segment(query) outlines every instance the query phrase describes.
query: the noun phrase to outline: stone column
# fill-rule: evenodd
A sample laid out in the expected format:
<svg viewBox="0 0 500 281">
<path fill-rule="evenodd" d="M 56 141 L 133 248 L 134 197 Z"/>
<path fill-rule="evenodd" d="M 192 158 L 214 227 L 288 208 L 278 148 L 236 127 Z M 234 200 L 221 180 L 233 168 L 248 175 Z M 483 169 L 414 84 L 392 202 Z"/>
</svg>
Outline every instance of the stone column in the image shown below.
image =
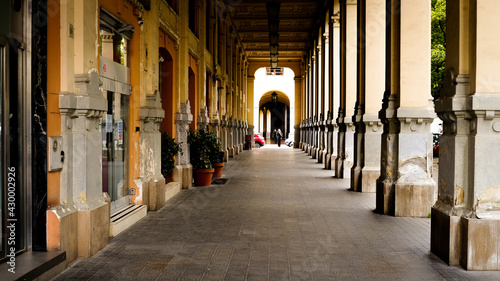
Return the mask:
<svg viewBox="0 0 500 281">
<path fill-rule="evenodd" d="M 239 140 L 239 149 L 241 153 L 243 151 L 244 143 L 244 139 L 246 128 L 245 129 L 245 124 L 243 120 L 240 120 Z"/>
<path fill-rule="evenodd" d="M 79 228 L 76 235 L 76 256 L 89 257 L 96 253 L 107 245 L 109 236 L 109 219 L 110 215 L 109 202 L 109 196 L 102 192 L 102 136 L 99 130 L 99 120 L 107 109 L 107 103 L 100 89 L 101 82 L 97 70 L 92 68 L 85 74 L 76 74 L 74 78 L 75 93 L 61 92 L 59 98 L 59 107 L 61 114 L 61 133 L 63 141 L 63 149 L 65 158 L 61 175 L 61 186 L 65 188 L 61 190 L 61 205 L 49 210 L 48 214 L 50 222 L 54 212 L 59 220 L 58 224 L 63 222 L 63 218 L 68 218 L 64 222 L 74 224 L 73 229 Z M 61 241 L 68 248 L 74 247 L 75 245 L 70 245 L 68 241 Z M 67 226 L 59 226 L 66 230 Z M 68 240 L 72 239 L 68 233 Z"/>
<path fill-rule="evenodd" d="M 193 117 L 191 113 L 191 109 L 189 100 L 187 100 L 186 103 L 181 103 L 180 112 L 175 112 L 176 138 L 178 144 L 179 142 L 183 153 L 178 155 L 176 162 L 176 166 L 173 172 L 173 176 L 174 180 L 180 182 L 182 188 L 188 188 L 192 186 L 192 166 L 190 162 L 190 156 L 188 142 L 187 138 L 189 130 L 189 124 L 193 121 Z"/>
<path fill-rule="evenodd" d="M 309 102 L 308 97 L 308 74 L 307 63 L 305 67 L 303 82 L 304 80 L 303 87 L 303 112 L 301 126 L 301 144 L 300 148 L 305 152 L 306 151 L 307 141 L 307 128 L 305 123 L 308 116 L 308 106 Z"/>
<path fill-rule="evenodd" d="M 359 68 L 358 73 L 358 89 L 356 113 L 353 117 L 356 130 L 355 134 L 354 157 L 354 165 L 351 171 L 351 189 L 355 191 L 366 192 L 376 192 L 376 181 L 380 174 L 380 155 L 382 124 L 378 118 L 377 112 L 379 111 L 385 87 L 384 81 L 385 77 L 385 14 L 386 0 L 375 0 L 371 1 L 359 0 L 358 7 L 358 25 L 359 29 L 358 42 L 360 49 L 358 53 Z M 367 27 L 371 27 L 374 30 L 367 31 Z"/>
<path fill-rule="evenodd" d="M 230 158 L 234 157 L 234 123 L 233 118 L 231 115 L 227 123 L 227 128 L 228 134 L 227 132 L 228 139 L 227 143 L 228 147 L 228 155 Z"/>
<path fill-rule="evenodd" d="M 235 134 L 234 138 L 235 142 L 233 146 L 234 146 L 234 155 L 238 155 L 239 154 L 240 142 L 240 133 L 241 125 L 240 120 L 235 120 L 234 123 L 234 134 Z"/>
<path fill-rule="evenodd" d="M 319 57 L 320 47 L 318 42 L 316 40 L 316 45 L 313 50 L 314 54 L 313 61 L 313 72 L 312 86 L 313 90 L 312 91 L 314 97 L 313 118 L 313 131 L 312 148 L 311 157 L 316 160 L 319 148 L 319 123 L 320 119 L 319 112 L 319 89 L 320 91 L 319 82 L 319 62 L 320 64 Z"/>
<path fill-rule="evenodd" d="M 325 148 L 326 148 L 325 143 L 325 125 L 326 125 L 324 117 L 325 117 L 325 73 L 325 65 L 326 49 L 325 47 L 326 33 L 323 33 L 324 28 L 325 24 L 322 24 L 323 28 L 321 30 L 322 34 L 320 35 L 321 39 L 321 44 L 318 52 L 321 56 L 321 61 L 319 62 L 321 65 L 321 73 L 317 78 L 321 77 L 321 80 L 318 86 L 320 89 L 320 94 L 321 98 L 320 99 L 320 107 L 321 111 L 318 123 L 319 123 L 318 151 L 317 160 L 318 163 L 323 163 L 323 158 L 326 153 Z"/>
<path fill-rule="evenodd" d="M 351 174 L 351 169 L 354 163 L 354 125 L 351 117 L 354 113 L 357 87 L 356 82 L 357 60 L 357 0 L 347 0 L 340 3 L 341 37 L 341 71 L 344 75 L 341 75 L 340 88 L 341 102 L 337 122 L 339 126 L 338 141 L 338 155 L 336 161 L 336 177 L 341 178 L 350 178 Z"/>
<path fill-rule="evenodd" d="M 310 157 L 311 153 L 311 149 L 312 143 L 311 144 L 312 136 L 312 132 L 311 125 L 313 113 L 312 114 L 313 105 L 312 107 L 313 102 L 312 89 L 311 85 L 312 83 L 312 76 L 311 72 L 312 72 L 311 68 L 312 64 L 312 53 L 309 58 L 308 68 L 307 83 L 307 98 L 308 104 L 307 108 L 306 129 L 307 127 L 306 143 L 307 143 L 305 151 Z"/>
<path fill-rule="evenodd" d="M 431 208 L 435 201 L 435 182 L 431 179 L 432 159 L 432 138 L 430 127 L 434 117 L 433 109 L 429 106 L 430 88 L 430 1 L 414 0 L 393 0 L 387 8 L 387 41 L 386 90 L 382 109 L 379 115 L 384 125 L 384 131 L 382 136 L 381 175 L 377 181 L 376 198 L 376 208 L 380 213 L 398 216 L 426 217 L 430 214 Z"/>
<path fill-rule="evenodd" d="M 221 133 L 220 132 L 221 137 L 222 147 L 222 151 L 224 151 L 224 161 L 227 162 L 229 157 L 228 148 L 228 139 L 227 135 L 228 131 L 227 132 L 228 123 L 226 115 L 222 115 L 222 118 L 220 123 Z"/>
<path fill-rule="evenodd" d="M 431 251 L 450 265 L 460 265 L 469 270 L 500 270 L 498 247 L 499 243 L 498 231 L 500 215 L 499 188 L 500 176 L 496 164 L 500 158 L 500 98 L 499 75 L 496 69 L 500 57 L 495 49 L 500 41 L 500 35 L 489 32 L 493 26 L 498 25 L 499 1 L 479 1 L 455 1 L 447 4 L 447 26 L 450 25 L 446 39 L 450 44 L 446 51 L 446 71 L 443 89 L 436 103 L 436 110 L 443 121 L 443 134 L 440 138 L 438 196 L 438 200 L 432 209 L 431 230 Z"/>
<path fill-rule="evenodd" d="M 197 120 L 198 128 L 207 128 L 208 124 L 210 123 L 210 119 L 208 115 L 208 111 L 206 106 L 202 107 L 204 108 L 200 108 L 198 118 L 197 116 Z"/>
<path fill-rule="evenodd" d="M 254 134 L 254 125 L 248 125 L 246 133 L 251 136 L 251 143 L 252 141 L 251 146 L 252 148 L 255 147 Z"/>
<path fill-rule="evenodd" d="M 336 123 L 338 128 L 337 133 L 337 138 L 336 143 L 337 153 L 335 161 L 335 177 L 339 178 L 343 178 L 344 172 L 345 150 L 345 144 L 344 146 L 346 127 L 344 122 L 345 114 L 345 109 L 346 105 L 345 98 L 345 55 L 346 57 L 345 44 L 347 43 L 339 43 L 340 54 L 339 61 L 339 72 L 335 75 L 343 79 L 339 79 L 339 105 L 337 113 Z M 346 38 L 346 3 L 341 1 L 339 6 L 340 10 L 339 25 L 339 42 L 345 42 Z"/>
<path fill-rule="evenodd" d="M 294 126 L 293 127 L 293 141 L 293 148 L 300 148 L 301 137 L 301 133 L 300 124 L 302 120 L 303 116 L 302 112 L 303 104 L 303 95 L 302 91 L 303 87 L 303 77 L 298 75 L 294 76 L 294 93 L 295 103 L 294 114 L 294 118 L 290 120 L 290 127 Z M 292 110 L 292 108 L 289 109 Z"/>
<path fill-rule="evenodd" d="M 161 104 L 160 92 L 156 91 L 152 94 L 146 96 L 146 106 L 139 108 L 139 118 L 141 123 L 140 146 L 140 168 L 139 179 L 135 181 L 141 181 L 142 191 L 142 198 L 143 204 L 147 206 L 149 210 L 154 211 L 162 207 L 165 202 L 158 202 L 158 194 L 165 184 L 165 179 L 161 173 L 161 131 L 160 133 L 161 123 L 165 114 Z"/>
<path fill-rule="evenodd" d="M 334 34 L 334 27 L 335 21 L 338 21 L 338 17 L 334 16 L 334 0 L 329 4 L 328 19 L 328 32 L 325 39 L 325 55 L 328 51 L 328 92 L 326 93 L 329 97 L 328 102 L 328 111 L 325 123 L 326 125 L 326 151 L 323 162 L 324 164 L 324 168 L 328 170 L 332 170 L 332 160 L 334 137 L 333 139 L 334 127 L 333 113 L 334 101 Z"/>
</svg>

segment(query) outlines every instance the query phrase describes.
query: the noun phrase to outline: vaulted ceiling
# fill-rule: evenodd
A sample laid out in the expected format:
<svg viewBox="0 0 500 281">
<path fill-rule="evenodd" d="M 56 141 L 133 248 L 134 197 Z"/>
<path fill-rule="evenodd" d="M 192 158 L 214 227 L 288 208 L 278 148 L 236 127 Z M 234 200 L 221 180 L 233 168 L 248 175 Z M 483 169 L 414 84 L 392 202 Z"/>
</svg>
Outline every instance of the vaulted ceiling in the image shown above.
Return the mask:
<svg viewBox="0 0 500 281">
<path fill-rule="evenodd" d="M 224 0 L 227 8 L 229 9 L 231 18 L 240 39 L 249 62 L 256 61 L 270 61 L 270 42 L 268 20 L 268 15 L 266 3 L 270 2 L 281 3 L 279 13 L 278 65 L 283 62 L 301 61 L 311 43 L 317 30 L 320 20 L 324 14 L 324 6 L 327 1 L 321 0 L 311 0 L 307 1 L 291 0 Z"/>
</svg>

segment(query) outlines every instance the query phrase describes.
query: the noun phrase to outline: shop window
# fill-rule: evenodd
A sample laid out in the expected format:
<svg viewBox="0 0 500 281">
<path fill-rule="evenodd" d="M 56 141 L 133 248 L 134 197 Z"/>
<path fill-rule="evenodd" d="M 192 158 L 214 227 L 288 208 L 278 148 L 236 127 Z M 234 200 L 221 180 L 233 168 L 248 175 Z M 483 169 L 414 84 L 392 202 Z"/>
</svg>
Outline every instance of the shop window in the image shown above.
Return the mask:
<svg viewBox="0 0 500 281">
<path fill-rule="evenodd" d="M 101 56 L 120 64 L 129 67 L 129 40 L 130 40 L 134 30 L 134 26 L 129 24 L 125 24 L 103 9 L 101 9 L 100 36 L 100 44 L 99 50 Z"/>
<path fill-rule="evenodd" d="M 101 29 L 100 34 L 100 55 L 113 61 L 125 66 L 128 66 L 128 40 L 118 34 L 115 34 Z"/>
</svg>

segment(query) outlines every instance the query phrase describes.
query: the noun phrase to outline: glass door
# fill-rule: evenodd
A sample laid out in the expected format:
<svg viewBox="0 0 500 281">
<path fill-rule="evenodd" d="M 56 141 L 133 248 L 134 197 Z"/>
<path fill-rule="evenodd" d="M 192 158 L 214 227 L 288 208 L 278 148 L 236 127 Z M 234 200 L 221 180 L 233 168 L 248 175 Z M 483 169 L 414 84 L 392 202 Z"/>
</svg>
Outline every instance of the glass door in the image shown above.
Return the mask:
<svg viewBox="0 0 500 281">
<path fill-rule="evenodd" d="M 104 91 L 108 102 L 108 108 L 107 113 L 101 118 L 102 148 L 102 162 L 103 184 L 103 191 L 108 193 L 112 201 L 111 208 L 111 212 L 124 206 L 130 204 L 129 190 L 127 180 L 127 167 L 128 163 L 127 158 L 128 152 L 126 139 L 128 111 L 128 96 L 122 94 L 109 91 Z"/>
<path fill-rule="evenodd" d="M 0 36 L 0 154 L 0 179 L 1 183 L 0 196 L 0 227 L 2 234 L 0 241 L 0 262 L 15 259 L 16 255 L 26 250 L 26 196 L 23 165 L 24 166 L 26 159 L 23 152 L 24 140 L 23 121 L 23 73 L 22 52 L 9 46 L 8 41 L 5 37 Z"/>
</svg>

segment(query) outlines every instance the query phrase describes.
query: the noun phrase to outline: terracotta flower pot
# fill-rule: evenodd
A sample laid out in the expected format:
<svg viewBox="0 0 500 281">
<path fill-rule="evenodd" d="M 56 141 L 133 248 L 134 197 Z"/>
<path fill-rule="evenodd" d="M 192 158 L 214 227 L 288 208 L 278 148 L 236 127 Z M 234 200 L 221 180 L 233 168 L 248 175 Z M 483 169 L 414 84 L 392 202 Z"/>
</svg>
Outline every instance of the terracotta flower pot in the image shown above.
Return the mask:
<svg viewBox="0 0 500 281">
<path fill-rule="evenodd" d="M 212 180 L 212 176 L 214 172 L 214 169 L 196 169 L 193 171 L 194 181 L 194 185 L 197 186 L 207 186 L 211 185 Z"/>
<path fill-rule="evenodd" d="M 213 177 L 216 178 L 221 178 L 224 165 L 224 163 L 213 163 L 212 165 L 215 170 Z"/>
</svg>

